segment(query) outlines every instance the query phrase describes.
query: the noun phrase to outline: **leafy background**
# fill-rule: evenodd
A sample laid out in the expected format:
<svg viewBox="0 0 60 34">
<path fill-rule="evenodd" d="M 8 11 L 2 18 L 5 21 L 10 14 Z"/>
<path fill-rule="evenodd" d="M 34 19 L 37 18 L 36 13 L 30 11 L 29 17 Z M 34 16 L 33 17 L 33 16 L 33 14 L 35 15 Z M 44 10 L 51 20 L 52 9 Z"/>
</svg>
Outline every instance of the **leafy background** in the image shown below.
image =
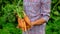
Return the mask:
<svg viewBox="0 0 60 34">
<path fill-rule="evenodd" d="M 20 29 L 18 29 L 16 28 L 17 24 L 16 12 L 18 12 L 24 9 L 19 9 L 23 7 L 23 0 L 0 0 L 0 34 L 22 34 L 22 30 Z M 46 29 L 46 34 L 60 34 L 60 0 L 51 0 L 51 14 L 50 19 L 47 24 Z M 23 16 L 21 12 L 20 14 Z"/>
</svg>

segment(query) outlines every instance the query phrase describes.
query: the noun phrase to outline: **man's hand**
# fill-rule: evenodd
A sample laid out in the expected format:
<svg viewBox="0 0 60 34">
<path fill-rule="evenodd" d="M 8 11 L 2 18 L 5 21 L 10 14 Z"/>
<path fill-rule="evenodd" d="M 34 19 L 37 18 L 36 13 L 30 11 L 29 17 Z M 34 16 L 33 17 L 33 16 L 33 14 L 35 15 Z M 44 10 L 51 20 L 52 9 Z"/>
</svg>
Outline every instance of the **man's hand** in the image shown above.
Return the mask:
<svg viewBox="0 0 60 34">
<path fill-rule="evenodd" d="M 32 26 L 27 24 L 26 22 L 26 27 L 28 31 Z"/>
<path fill-rule="evenodd" d="M 24 18 L 25 22 L 29 25 L 31 25 L 30 18 L 29 20 L 28 16 L 25 16 Z"/>
<path fill-rule="evenodd" d="M 29 18 L 27 17 L 29 16 L 25 16 L 24 19 L 26 23 L 27 30 L 29 30 L 32 26 L 32 25 Z"/>
</svg>

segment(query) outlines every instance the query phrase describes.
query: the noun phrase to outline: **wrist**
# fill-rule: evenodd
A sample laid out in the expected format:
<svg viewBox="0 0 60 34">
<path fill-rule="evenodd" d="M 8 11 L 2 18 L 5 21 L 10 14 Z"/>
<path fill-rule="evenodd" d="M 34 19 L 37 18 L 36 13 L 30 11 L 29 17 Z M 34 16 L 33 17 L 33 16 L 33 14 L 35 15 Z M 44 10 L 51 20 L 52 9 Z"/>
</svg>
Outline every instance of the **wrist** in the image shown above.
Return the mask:
<svg viewBox="0 0 60 34">
<path fill-rule="evenodd" d="M 35 22 L 32 22 L 31 25 L 34 26 L 35 24 Z"/>
</svg>

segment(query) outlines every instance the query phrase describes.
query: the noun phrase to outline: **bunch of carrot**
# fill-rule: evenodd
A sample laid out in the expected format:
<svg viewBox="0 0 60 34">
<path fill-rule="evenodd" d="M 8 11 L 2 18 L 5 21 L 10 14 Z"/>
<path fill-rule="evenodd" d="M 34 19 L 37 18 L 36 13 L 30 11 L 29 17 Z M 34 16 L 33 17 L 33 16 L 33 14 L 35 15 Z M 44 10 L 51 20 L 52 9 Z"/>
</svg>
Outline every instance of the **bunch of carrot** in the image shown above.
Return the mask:
<svg viewBox="0 0 60 34">
<path fill-rule="evenodd" d="M 28 30 L 28 28 L 29 30 L 31 26 L 30 25 L 30 21 L 28 17 L 27 15 L 26 17 L 26 15 L 22 8 L 21 7 L 17 9 L 17 14 L 18 18 L 17 16 L 18 20 L 18 27 L 22 29 L 24 31 Z"/>
</svg>

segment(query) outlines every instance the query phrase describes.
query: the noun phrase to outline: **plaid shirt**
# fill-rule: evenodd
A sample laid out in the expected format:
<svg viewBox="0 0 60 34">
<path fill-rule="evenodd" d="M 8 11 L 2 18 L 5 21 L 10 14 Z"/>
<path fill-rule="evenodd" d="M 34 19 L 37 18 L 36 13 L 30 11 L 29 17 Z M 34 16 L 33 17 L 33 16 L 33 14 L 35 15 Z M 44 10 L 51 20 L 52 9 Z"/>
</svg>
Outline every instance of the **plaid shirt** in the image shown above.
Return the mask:
<svg viewBox="0 0 60 34">
<path fill-rule="evenodd" d="M 44 18 L 42 19 L 46 20 L 46 22 L 49 20 L 50 12 L 50 6 L 51 0 L 25 0 L 23 1 L 24 5 L 24 8 L 25 12 L 30 19 L 31 22 L 35 21 L 41 18 Z M 28 32 L 28 34 L 45 34 L 45 29 L 46 23 L 43 24 L 41 25 L 34 26 L 29 30 L 25 32 L 23 32 L 23 34 L 27 34 L 25 33 Z"/>
</svg>

